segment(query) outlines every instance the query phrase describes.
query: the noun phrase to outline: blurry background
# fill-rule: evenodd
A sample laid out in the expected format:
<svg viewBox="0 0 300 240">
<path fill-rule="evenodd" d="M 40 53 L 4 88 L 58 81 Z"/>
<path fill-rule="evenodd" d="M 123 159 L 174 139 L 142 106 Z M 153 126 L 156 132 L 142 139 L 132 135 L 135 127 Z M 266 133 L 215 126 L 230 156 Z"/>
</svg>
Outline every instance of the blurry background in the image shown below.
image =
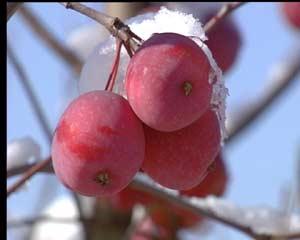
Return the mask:
<svg viewBox="0 0 300 240">
<path fill-rule="evenodd" d="M 225 159 L 230 175 L 230 182 L 225 198 L 230 200 L 241 206 L 269 206 L 286 211 L 290 198 L 290 194 L 299 178 L 296 174 L 297 165 L 300 161 L 300 113 L 299 109 L 300 95 L 300 75 L 282 96 L 270 107 L 256 123 L 224 148 Z M 280 63 L 296 49 L 299 42 L 299 34 L 287 24 L 279 10 L 278 3 L 249 3 L 235 11 L 232 15 L 240 31 L 242 38 L 242 46 L 235 64 L 225 77 L 230 96 L 228 97 L 227 108 L 228 118 L 238 117 L 240 113 L 251 107 L 251 102 L 256 100 L 272 83 L 268 79 L 280 69 Z M 25 22 L 23 16 L 18 12 L 8 21 L 7 40 L 25 69 L 31 85 L 53 131 L 60 116 L 69 102 L 78 95 L 76 75 L 65 61 L 52 51 Z M 106 30 L 87 17 L 54 3 L 30 3 L 25 4 L 63 45 L 77 49 L 78 58 L 84 61 L 91 47 L 108 37 Z M 8 220 L 36 216 L 52 204 L 55 209 L 54 216 L 71 217 L 77 214 L 72 195 L 58 181 L 54 175 L 37 174 L 19 191 L 7 199 Z M 39 127 L 39 123 L 12 63 L 7 59 L 7 97 L 8 121 L 7 142 L 24 137 L 30 137 L 40 145 L 42 158 L 49 156 L 50 147 L 47 139 Z M 128 3 L 130 11 L 127 12 L 116 3 L 106 5 L 101 3 L 86 3 L 86 5 L 124 19 L 137 13 L 140 8 L 139 4 Z M 220 224 L 216 223 L 211 230 L 202 237 L 206 239 L 247 239 L 248 237 Z M 81 239 L 76 225 L 58 225 L 54 228 L 47 229 L 48 234 L 40 235 L 33 239 L 51 239 L 51 232 L 59 233 L 58 239 Z M 8 228 L 8 240 L 29 239 L 30 227 Z M 200 239 L 191 234 L 186 234 L 183 239 Z M 7 180 L 8 186 L 18 178 L 14 177 Z"/>
</svg>

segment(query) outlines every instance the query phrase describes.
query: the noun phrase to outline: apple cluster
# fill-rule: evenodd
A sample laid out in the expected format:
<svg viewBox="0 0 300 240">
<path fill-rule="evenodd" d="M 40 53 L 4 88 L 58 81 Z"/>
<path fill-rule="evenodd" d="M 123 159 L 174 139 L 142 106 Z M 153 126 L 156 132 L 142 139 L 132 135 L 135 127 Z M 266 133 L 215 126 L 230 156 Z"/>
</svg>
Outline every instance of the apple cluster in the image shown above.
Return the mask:
<svg viewBox="0 0 300 240">
<path fill-rule="evenodd" d="M 191 38 L 175 33 L 158 33 L 153 35 L 141 45 L 129 62 L 125 79 L 125 87 L 127 99 L 113 92 L 98 90 L 89 92 L 81 95 L 70 104 L 63 114 L 59 122 L 54 135 L 52 147 L 52 156 L 55 173 L 65 186 L 78 193 L 88 196 L 113 196 L 128 186 L 137 172 L 141 170 L 162 186 L 181 191 L 187 191 L 199 185 L 207 175 L 211 166 L 220 150 L 221 132 L 218 117 L 211 105 L 212 91 L 213 85 L 210 81 L 211 65 L 204 51 Z"/>
</svg>

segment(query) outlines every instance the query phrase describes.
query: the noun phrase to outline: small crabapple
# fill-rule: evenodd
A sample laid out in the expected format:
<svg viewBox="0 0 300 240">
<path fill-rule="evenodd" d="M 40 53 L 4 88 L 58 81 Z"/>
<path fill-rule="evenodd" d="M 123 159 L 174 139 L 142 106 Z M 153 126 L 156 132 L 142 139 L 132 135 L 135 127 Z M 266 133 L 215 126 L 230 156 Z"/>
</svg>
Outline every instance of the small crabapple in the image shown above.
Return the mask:
<svg viewBox="0 0 300 240">
<path fill-rule="evenodd" d="M 208 110 L 202 117 L 192 124 L 185 128 L 174 132 L 160 132 L 146 126 L 144 128 L 146 143 L 145 159 L 142 166 L 143 171 L 160 184 L 166 187 L 178 190 L 187 190 L 198 185 L 206 174 L 207 169 L 214 160 L 220 148 L 220 129 L 218 119 L 214 111 Z"/>
<path fill-rule="evenodd" d="M 64 184 L 68 188 L 83 195 L 92 196 L 111 195 L 120 191 L 128 185 L 134 176 L 139 170 L 144 159 L 145 143 L 143 128 L 141 123 L 132 110 L 126 99 L 114 93 L 105 91 L 93 91 L 81 95 L 70 104 L 63 114 L 57 126 L 52 145 L 52 157 L 54 169 L 57 176 Z"/>
<path fill-rule="evenodd" d="M 222 153 L 218 154 L 215 160 L 211 165 L 208 170 L 208 174 L 207 175 L 201 183 L 197 186 L 191 189 L 182 191 L 180 193 L 187 196 L 190 196 L 205 197 L 209 195 L 222 196 L 224 193 L 226 189 L 228 182 L 228 175 L 226 167 L 222 156 L 221 154 Z"/>
<path fill-rule="evenodd" d="M 211 69 L 209 61 L 203 50 L 192 40 L 185 36 L 174 33 L 161 33 L 153 35 L 141 45 L 130 61 L 127 70 L 125 82 L 125 86 L 129 103 L 136 114 L 146 125 L 156 130 L 169 132 L 181 129 L 189 125 L 194 122 L 203 115 L 210 105 L 212 90 L 212 86 L 209 82 L 209 76 Z"/>
</svg>

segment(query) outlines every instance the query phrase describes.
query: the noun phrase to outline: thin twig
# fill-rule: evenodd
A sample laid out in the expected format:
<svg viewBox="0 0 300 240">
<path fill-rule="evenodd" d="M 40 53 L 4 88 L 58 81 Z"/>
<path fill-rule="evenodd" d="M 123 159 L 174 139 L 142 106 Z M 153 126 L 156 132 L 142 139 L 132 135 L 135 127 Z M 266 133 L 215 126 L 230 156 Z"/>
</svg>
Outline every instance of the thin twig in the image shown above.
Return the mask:
<svg viewBox="0 0 300 240">
<path fill-rule="evenodd" d="M 66 46 L 59 41 L 48 29 L 48 27 L 44 25 L 40 19 L 28 8 L 24 6 L 22 6 L 19 10 L 20 14 L 26 22 L 28 25 L 59 57 L 61 57 L 78 75 L 80 72 L 83 64 L 79 57 L 71 50 Z"/>
<path fill-rule="evenodd" d="M 247 2 L 234 2 L 230 3 L 227 3 L 223 5 L 216 15 L 211 18 L 204 26 L 204 30 L 207 34 L 209 32 L 216 26 L 228 15 L 234 10 L 246 3 Z"/>
<path fill-rule="evenodd" d="M 10 194 L 14 192 L 29 180 L 34 174 L 38 172 L 42 169 L 46 167 L 48 167 L 49 164 L 51 164 L 51 159 L 50 157 L 45 160 L 39 162 L 30 168 L 22 175 L 20 179 L 10 186 L 7 190 L 7 196 L 8 198 Z"/>
<path fill-rule="evenodd" d="M 119 63 L 120 58 L 120 54 L 122 45 L 122 41 L 118 39 L 116 39 L 116 55 L 114 60 L 113 63 L 112 69 L 110 74 L 106 85 L 105 90 L 111 91 L 113 90 L 114 82 L 115 84 L 115 79 L 117 75 Z"/>
<path fill-rule="evenodd" d="M 68 9 L 71 9 L 81 13 L 82 14 L 87 16 L 96 21 L 102 25 L 114 36 L 122 40 L 125 45 L 129 44 L 131 48 L 135 51 L 137 50 L 140 45 L 141 44 L 135 40 L 141 41 L 139 40 L 142 38 L 140 38 L 130 30 L 130 28 L 122 22 L 119 18 L 110 16 L 108 15 L 95 10 L 84 5 L 76 2 L 59 2 Z"/>
<path fill-rule="evenodd" d="M 9 20 L 21 5 L 22 4 L 24 3 L 21 2 L 8 2 L 7 5 L 7 23 Z"/>
<path fill-rule="evenodd" d="M 31 168 L 35 166 L 38 163 L 33 163 L 29 164 L 26 164 L 21 166 L 15 167 L 7 171 L 7 178 L 15 176 L 23 173 L 27 171 Z M 54 170 L 52 164 L 50 164 L 44 168 L 39 170 L 39 173 L 42 173 L 53 174 Z"/>
<path fill-rule="evenodd" d="M 274 84 L 266 89 L 261 98 L 250 108 L 245 109 L 245 111 L 239 114 L 239 117 L 233 121 L 232 127 L 228 129 L 228 137 L 226 140 L 226 144 L 231 143 L 257 121 L 262 114 L 280 97 L 297 78 L 297 76 L 300 72 L 300 58 L 299 54 L 295 54 L 285 60 L 281 67 L 285 67 L 283 74 L 277 74 L 276 76 L 272 76 L 272 81 Z M 297 50 L 300 49 L 296 47 L 296 52 L 294 46 L 292 49 L 292 53 L 298 53 Z"/>
</svg>

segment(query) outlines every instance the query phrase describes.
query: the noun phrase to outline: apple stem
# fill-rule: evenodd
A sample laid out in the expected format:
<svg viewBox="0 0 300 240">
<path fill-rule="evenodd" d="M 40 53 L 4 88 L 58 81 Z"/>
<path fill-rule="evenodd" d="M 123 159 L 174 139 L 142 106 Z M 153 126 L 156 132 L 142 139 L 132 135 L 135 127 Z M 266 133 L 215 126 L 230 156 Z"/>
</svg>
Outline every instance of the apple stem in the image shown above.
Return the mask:
<svg viewBox="0 0 300 240">
<path fill-rule="evenodd" d="M 121 48 L 123 43 L 122 41 L 116 38 L 116 55 L 113 63 L 112 70 L 110 74 L 106 85 L 105 90 L 110 91 L 112 92 L 115 82 L 115 81 L 117 74 L 119 65 L 120 57 Z"/>
</svg>

